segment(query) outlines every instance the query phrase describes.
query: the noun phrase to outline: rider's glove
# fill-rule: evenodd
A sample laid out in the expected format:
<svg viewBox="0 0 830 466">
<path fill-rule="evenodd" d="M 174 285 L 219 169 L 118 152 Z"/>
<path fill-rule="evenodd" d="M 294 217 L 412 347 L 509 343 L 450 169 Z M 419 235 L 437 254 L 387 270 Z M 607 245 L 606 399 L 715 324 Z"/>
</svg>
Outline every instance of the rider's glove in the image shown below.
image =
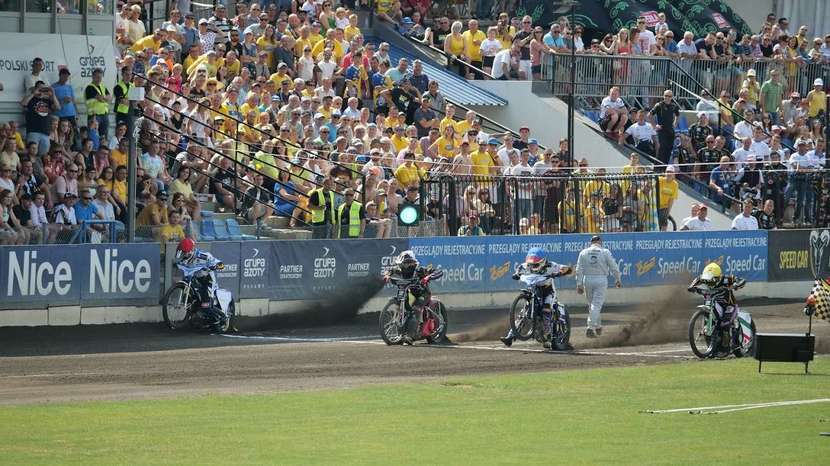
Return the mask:
<svg viewBox="0 0 830 466">
<path fill-rule="evenodd" d="M 512 276 L 512 279 L 515 280 L 519 280 L 520 277 L 518 273 L 514 273 Z"/>
<path fill-rule="evenodd" d="M 814 312 L 814 308 L 812 305 L 808 305 L 804 307 L 803 311 L 806 316 L 812 316 Z"/>
<path fill-rule="evenodd" d="M 429 277 L 425 277 L 420 279 L 420 285 L 426 287 L 429 282 Z"/>
<path fill-rule="evenodd" d="M 687 289 L 688 292 L 695 292 L 698 290 L 693 286 L 689 287 Z"/>
</svg>

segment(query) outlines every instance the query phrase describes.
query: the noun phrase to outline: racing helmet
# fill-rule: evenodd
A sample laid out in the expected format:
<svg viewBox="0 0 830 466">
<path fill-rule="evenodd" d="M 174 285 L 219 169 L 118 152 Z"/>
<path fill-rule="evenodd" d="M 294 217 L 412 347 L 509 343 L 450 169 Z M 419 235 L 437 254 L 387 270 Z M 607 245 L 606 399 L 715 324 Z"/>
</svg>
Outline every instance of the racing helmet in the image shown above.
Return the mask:
<svg viewBox="0 0 830 466">
<path fill-rule="evenodd" d="M 707 265 L 704 269 L 700 277 L 701 282 L 708 285 L 714 285 L 720 280 L 722 276 L 722 272 L 720 266 L 714 262 Z"/>
<path fill-rule="evenodd" d="M 543 249 L 539 247 L 532 247 L 528 252 L 525 259 L 526 266 L 529 271 L 533 273 L 537 273 L 541 271 L 544 266 L 546 262 L 545 253 Z"/>
<path fill-rule="evenodd" d="M 398 266 L 403 274 L 408 276 L 412 274 L 419 265 L 419 263 L 414 254 L 411 250 L 405 250 L 399 254 L 395 261 L 395 265 Z"/>
<path fill-rule="evenodd" d="M 195 241 L 190 238 L 183 238 L 179 243 L 176 252 L 176 257 L 177 261 L 181 261 L 186 262 L 192 259 L 195 253 Z"/>
</svg>

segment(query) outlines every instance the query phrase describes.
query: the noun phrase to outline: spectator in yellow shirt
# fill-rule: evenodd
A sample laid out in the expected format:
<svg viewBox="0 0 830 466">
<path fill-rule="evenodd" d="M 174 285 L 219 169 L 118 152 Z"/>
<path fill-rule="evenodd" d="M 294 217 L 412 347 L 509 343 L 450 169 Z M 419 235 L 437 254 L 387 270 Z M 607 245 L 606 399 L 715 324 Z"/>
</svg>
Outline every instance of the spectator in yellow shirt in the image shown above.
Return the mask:
<svg viewBox="0 0 830 466">
<path fill-rule="evenodd" d="M 418 186 L 420 181 L 420 175 L 418 167 L 415 164 L 415 154 L 411 152 L 407 152 L 404 156 L 404 164 L 400 165 L 395 171 L 395 177 L 398 181 L 401 187 Z"/>
<path fill-rule="evenodd" d="M 454 127 L 456 123 L 454 119 L 456 109 L 454 105 L 448 103 L 445 108 L 445 116 L 439 123 L 439 128 L 442 134 L 444 133 L 444 129 L 448 126 L 452 126 Z"/>
<path fill-rule="evenodd" d="M 661 231 L 667 231 L 668 220 L 673 204 L 678 197 L 679 189 L 678 183 L 675 177 L 676 168 L 670 164 L 666 169 L 664 176 L 659 179 L 659 194 L 658 217 L 659 226 Z"/>
<path fill-rule="evenodd" d="M 477 20 L 471 19 L 468 23 L 468 30 L 462 33 L 465 45 L 465 54 L 470 60 L 470 64 L 475 67 L 481 69 L 483 66 L 482 57 L 480 48 L 481 44 L 486 38 L 485 33 L 478 29 L 479 25 Z"/>
<path fill-rule="evenodd" d="M 344 30 L 344 35 L 345 39 L 349 42 L 355 37 L 361 34 L 361 30 L 358 26 L 358 16 L 355 14 L 350 14 L 348 20 L 349 18 L 349 24 Z"/>
<path fill-rule="evenodd" d="M 454 126 L 448 125 L 442 129 L 442 136 L 437 139 L 430 147 L 429 149 L 431 153 L 436 154 L 440 157 L 445 157 L 451 160 L 453 159 L 459 146 L 458 141 L 455 137 L 455 131 Z"/>
<path fill-rule="evenodd" d="M 822 78 L 816 78 L 814 82 L 814 89 L 809 92 L 806 97 L 809 104 L 808 115 L 809 118 L 815 118 L 827 112 L 826 92 L 823 89 L 824 84 Z"/>
<path fill-rule="evenodd" d="M 399 125 L 394 128 L 395 133 L 390 139 L 394 148 L 396 154 L 405 149 L 409 144 L 409 138 L 406 137 L 405 132 L 405 128 Z"/>
<path fill-rule="evenodd" d="M 493 168 L 497 167 L 496 161 L 498 160 L 498 156 L 496 152 L 499 142 L 497 139 L 490 139 L 486 147 L 480 146 L 479 149 L 471 154 L 472 168 L 472 175 L 486 176 L 490 175 Z"/>
<path fill-rule="evenodd" d="M 170 211 L 169 218 L 169 223 L 162 226 L 158 229 L 158 236 L 161 243 L 166 243 L 172 241 L 177 241 L 182 239 L 186 236 L 181 224 L 181 214 L 177 211 Z"/>
<path fill-rule="evenodd" d="M 157 51 L 164 40 L 166 35 L 165 31 L 161 29 L 156 29 L 152 35 L 145 36 L 134 43 L 130 49 L 134 52 L 142 51 L 149 49 L 153 51 Z"/>
</svg>

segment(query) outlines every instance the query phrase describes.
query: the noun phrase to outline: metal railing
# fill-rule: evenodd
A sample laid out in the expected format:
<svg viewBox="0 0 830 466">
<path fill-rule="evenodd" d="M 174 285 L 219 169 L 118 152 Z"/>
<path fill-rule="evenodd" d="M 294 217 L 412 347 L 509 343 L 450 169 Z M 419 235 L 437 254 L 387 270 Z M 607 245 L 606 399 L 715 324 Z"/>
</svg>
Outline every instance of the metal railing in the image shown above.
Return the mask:
<svg viewBox="0 0 830 466">
<path fill-rule="evenodd" d="M 447 176 L 426 180 L 422 183 L 420 200 L 422 212 L 435 218 L 446 218 L 448 234 L 456 235 L 471 214 L 475 214 L 484 233 L 489 235 L 516 234 L 592 233 L 623 231 L 659 231 L 658 207 L 659 203 L 658 174 L 614 174 L 604 175 L 580 174 L 553 176 Z"/>
<path fill-rule="evenodd" d="M 814 80 L 830 75 L 830 65 L 818 64 L 795 64 L 766 59 L 739 62 L 728 60 L 696 59 L 673 59 L 665 57 L 598 55 L 576 55 L 576 82 L 573 90 L 576 97 L 596 100 L 596 104 L 607 95 L 611 86 L 619 87 L 623 98 L 629 101 L 647 104 L 661 100 L 663 91 L 671 87 L 669 82 L 675 82 L 686 88 L 696 88 L 698 82 L 714 96 L 725 90 L 732 96 L 737 95 L 750 68 L 756 71 L 756 79 L 759 85 L 768 79 L 770 71 L 778 69 L 787 94 L 796 91 L 804 95 L 812 89 Z M 572 56 L 563 54 L 549 54 L 542 57 L 542 79 L 551 81 L 553 94 L 561 97 L 569 95 L 571 84 L 569 72 Z M 699 98 L 678 88 L 675 92 L 675 100 L 692 109 Z"/>
</svg>

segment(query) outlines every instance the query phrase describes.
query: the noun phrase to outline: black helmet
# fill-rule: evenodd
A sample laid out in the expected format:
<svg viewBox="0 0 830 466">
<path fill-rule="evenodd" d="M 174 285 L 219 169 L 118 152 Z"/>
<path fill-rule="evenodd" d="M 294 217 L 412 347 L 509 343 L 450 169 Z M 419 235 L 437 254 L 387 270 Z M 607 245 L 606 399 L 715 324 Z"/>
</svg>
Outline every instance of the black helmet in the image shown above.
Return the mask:
<svg viewBox="0 0 830 466">
<path fill-rule="evenodd" d="M 414 271 L 419 265 L 419 263 L 414 254 L 411 250 L 406 250 L 401 252 L 396 259 L 395 263 L 400 269 L 403 274 L 407 275 L 411 275 Z"/>
</svg>

